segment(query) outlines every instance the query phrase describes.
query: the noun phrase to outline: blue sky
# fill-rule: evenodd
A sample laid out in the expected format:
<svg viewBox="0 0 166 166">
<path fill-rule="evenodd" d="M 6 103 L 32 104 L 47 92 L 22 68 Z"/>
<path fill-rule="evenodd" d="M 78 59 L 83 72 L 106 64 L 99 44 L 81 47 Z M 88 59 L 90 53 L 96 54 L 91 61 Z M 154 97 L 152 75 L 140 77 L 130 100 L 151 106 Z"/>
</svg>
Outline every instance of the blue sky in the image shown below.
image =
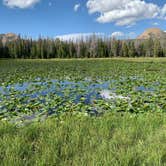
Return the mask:
<svg viewBox="0 0 166 166">
<path fill-rule="evenodd" d="M 29 4 L 26 0 L 1 0 L 0 7 L 0 16 L 1 20 L 0 27 L 0 33 L 6 33 L 11 32 L 19 34 L 23 36 L 29 36 L 36 37 L 40 35 L 44 36 L 53 37 L 57 36 L 57 35 L 85 33 L 103 33 L 107 35 L 116 34 L 120 35 L 124 35 L 134 37 L 143 32 L 147 28 L 154 27 L 158 27 L 166 31 L 166 0 L 109 0 L 45 0 L 29 0 Z"/>
</svg>

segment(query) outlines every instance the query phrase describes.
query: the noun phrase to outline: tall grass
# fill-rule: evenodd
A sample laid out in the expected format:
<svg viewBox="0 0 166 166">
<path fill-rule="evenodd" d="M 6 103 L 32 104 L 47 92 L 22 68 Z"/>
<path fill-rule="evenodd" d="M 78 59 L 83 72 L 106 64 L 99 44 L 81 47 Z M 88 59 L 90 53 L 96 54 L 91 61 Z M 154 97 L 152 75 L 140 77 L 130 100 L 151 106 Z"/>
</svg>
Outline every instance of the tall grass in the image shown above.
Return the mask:
<svg viewBox="0 0 166 166">
<path fill-rule="evenodd" d="M 39 165 L 43 166 L 52 165 L 64 166 L 68 165 L 81 166 L 87 165 L 94 166 L 99 165 L 123 166 L 127 166 L 142 165 L 153 166 L 166 165 L 166 114 L 144 114 L 137 116 L 137 115 L 114 113 L 110 113 L 97 118 L 73 115 L 68 114 L 60 119 L 49 119 L 44 122 L 31 124 L 23 127 L 19 127 L 9 124 L 0 122 L 0 165 L 7 166 L 16 165 Z"/>
</svg>

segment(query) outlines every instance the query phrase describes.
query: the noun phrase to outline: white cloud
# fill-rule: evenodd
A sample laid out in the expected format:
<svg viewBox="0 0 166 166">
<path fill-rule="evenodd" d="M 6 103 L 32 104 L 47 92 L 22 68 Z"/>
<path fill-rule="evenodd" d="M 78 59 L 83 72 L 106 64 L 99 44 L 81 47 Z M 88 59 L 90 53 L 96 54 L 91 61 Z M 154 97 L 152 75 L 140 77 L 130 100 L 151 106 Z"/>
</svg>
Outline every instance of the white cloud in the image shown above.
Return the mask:
<svg viewBox="0 0 166 166">
<path fill-rule="evenodd" d="M 135 32 L 123 33 L 125 32 L 118 31 L 117 32 L 113 32 L 111 35 L 112 38 L 121 39 L 134 39 L 136 36 Z"/>
<path fill-rule="evenodd" d="M 161 10 L 161 17 L 165 17 L 163 18 L 166 19 L 166 3 Z"/>
<path fill-rule="evenodd" d="M 90 14 L 97 13 L 95 12 L 99 13 L 97 20 L 100 23 L 107 23 L 112 22 L 120 26 L 126 26 L 135 24 L 137 21 L 145 19 L 162 18 L 166 17 L 166 3 L 161 9 L 157 4 L 151 3 L 149 3 L 143 0 L 88 0 L 87 3 L 87 7 Z"/>
<path fill-rule="evenodd" d="M 74 9 L 75 12 L 77 12 L 81 5 L 79 4 L 75 4 Z"/>
<path fill-rule="evenodd" d="M 160 24 L 158 22 L 154 22 L 153 24 L 152 22 L 152 25 L 157 26 Z"/>
<path fill-rule="evenodd" d="M 91 38 L 91 37 L 95 36 L 95 38 L 97 38 L 106 39 L 112 37 L 110 38 L 123 39 L 134 39 L 136 37 L 136 33 L 134 32 L 125 33 L 120 31 L 116 31 L 118 32 L 114 32 L 110 35 L 106 35 L 106 34 L 99 32 L 101 33 L 76 33 L 63 35 L 59 35 L 54 38 L 56 39 L 60 39 L 62 41 L 71 41 L 75 42 L 83 40 L 83 41 L 87 41 L 86 40 Z"/>
<path fill-rule="evenodd" d="M 55 37 L 56 39 L 60 39 L 62 41 L 74 41 L 85 40 L 89 38 L 94 35 L 97 37 L 101 37 L 101 39 L 104 35 L 105 37 L 104 33 L 74 33 L 76 34 L 72 34 L 60 35 Z"/>
<path fill-rule="evenodd" d="M 21 8 L 22 9 L 29 8 L 33 6 L 39 2 L 41 0 L 3 0 L 4 5 L 5 5 L 11 8 Z"/>
<path fill-rule="evenodd" d="M 112 38 L 121 38 L 125 37 L 125 34 L 123 32 L 117 31 L 118 32 L 113 32 L 111 35 Z"/>
</svg>

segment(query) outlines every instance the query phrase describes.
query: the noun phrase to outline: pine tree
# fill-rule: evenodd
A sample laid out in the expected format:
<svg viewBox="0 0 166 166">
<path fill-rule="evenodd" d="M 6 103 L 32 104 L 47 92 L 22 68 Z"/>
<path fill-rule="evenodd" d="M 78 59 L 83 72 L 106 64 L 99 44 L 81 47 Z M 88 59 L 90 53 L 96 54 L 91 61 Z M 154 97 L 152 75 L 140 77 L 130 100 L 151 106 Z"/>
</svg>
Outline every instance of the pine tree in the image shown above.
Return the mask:
<svg viewBox="0 0 166 166">
<path fill-rule="evenodd" d="M 129 55 L 129 50 L 127 45 L 126 42 L 123 42 L 122 47 L 122 56 L 124 57 L 128 57 Z"/>
<path fill-rule="evenodd" d="M 161 45 L 159 40 L 157 38 L 154 42 L 154 50 L 153 48 L 154 52 L 154 54 L 153 52 L 154 57 L 162 57 L 163 55 L 163 53 Z"/>
<path fill-rule="evenodd" d="M 136 57 L 137 55 L 137 53 L 135 47 L 134 42 L 130 42 L 129 45 L 129 52 L 128 53 L 129 57 Z"/>
</svg>

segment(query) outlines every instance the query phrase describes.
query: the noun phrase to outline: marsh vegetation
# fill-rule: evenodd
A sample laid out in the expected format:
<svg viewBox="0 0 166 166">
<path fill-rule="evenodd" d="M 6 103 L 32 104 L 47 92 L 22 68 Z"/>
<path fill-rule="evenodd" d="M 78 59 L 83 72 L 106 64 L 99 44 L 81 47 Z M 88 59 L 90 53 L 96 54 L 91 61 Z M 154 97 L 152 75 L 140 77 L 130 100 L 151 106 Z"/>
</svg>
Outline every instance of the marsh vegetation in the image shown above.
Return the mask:
<svg viewBox="0 0 166 166">
<path fill-rule="evenodd" d="M 0 60 L 0 153 L 1 165 L 10 165 L 11 162 L 15 165 L 124 165 L 162 165 L 166 164 L 166 159 L 165 155 L 166 143 L 165 144 L 166 133 L 165 129 L 166 125 L 166 73 L 166 59 L 92 59 L 76 60 L 73 59 L 69 60 Z"/>
</svg>

